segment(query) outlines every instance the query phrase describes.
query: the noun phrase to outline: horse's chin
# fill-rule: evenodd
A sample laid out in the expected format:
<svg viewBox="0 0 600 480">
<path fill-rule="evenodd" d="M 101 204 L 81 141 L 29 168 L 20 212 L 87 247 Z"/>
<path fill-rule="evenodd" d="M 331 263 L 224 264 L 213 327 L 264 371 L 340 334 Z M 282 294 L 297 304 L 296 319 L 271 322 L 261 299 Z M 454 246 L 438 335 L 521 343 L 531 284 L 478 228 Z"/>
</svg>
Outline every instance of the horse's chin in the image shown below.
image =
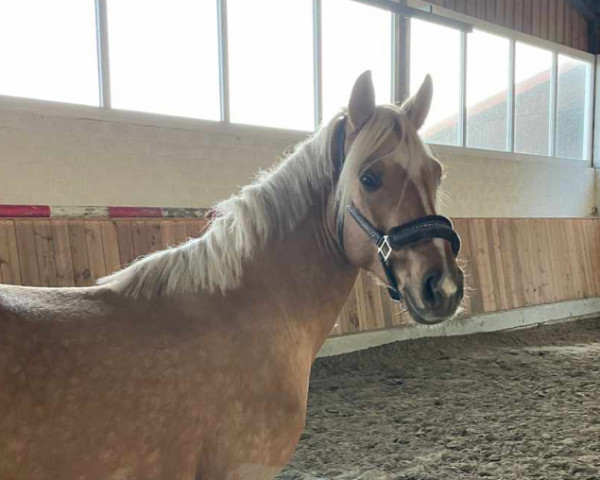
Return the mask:
<svg viewBox="0 0 600 480">
<path fill-rule="evenodd" d="M 433 316 L 428 312 L 424 310 L 419 309 L 414 306 L 414 301 L 412 296 L 408 290 L 403 290 L 403 295 L 405 299 L 405 303 L 410 314 L 414 321 L 419 324 L 426 325 L 436 325 L 441 323 L 449 319 L 453 318 L 456 312 L 453 312 L 450 314 L 442 316 Z"/>
</svg>

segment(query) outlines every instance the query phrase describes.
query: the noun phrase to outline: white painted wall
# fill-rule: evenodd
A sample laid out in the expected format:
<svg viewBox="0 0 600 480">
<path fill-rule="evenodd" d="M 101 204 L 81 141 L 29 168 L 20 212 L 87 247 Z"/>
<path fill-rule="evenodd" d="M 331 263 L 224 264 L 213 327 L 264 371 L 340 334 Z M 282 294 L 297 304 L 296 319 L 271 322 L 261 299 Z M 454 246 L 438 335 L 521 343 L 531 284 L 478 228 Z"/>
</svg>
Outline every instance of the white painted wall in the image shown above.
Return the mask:
<svg viewBox="0 0 600 480">
<path fill-rule="evenodd" d="M 268 168 L 291 145 L 305 137 L 305 133 L 193 120 L 173 119 L 149 115 L 61 105 L 52 103 L 0 97 L 0 204 L 11 204 L 163 206 L 168 207 L 207 207 L 230 194 L 249 181 L 259 168 Z M 436 153 L 449 169 L 444 188 L 447 199 L 443 213 L 456 217 L 516 217 L 589 216 L 594 205 L 595 173 L 588 162 L 556 160 L 543 157 L 521 156 L 436 146 Z"/>
</svg>

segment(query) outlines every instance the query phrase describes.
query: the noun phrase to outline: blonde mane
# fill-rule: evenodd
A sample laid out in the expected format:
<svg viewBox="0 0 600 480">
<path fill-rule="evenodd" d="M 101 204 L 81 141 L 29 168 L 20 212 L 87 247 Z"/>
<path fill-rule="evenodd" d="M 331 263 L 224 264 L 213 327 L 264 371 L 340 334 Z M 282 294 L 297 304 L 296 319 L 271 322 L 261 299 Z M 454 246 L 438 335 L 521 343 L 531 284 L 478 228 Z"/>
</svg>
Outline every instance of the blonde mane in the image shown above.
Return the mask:
<svg viewBox="0 0 600 480">
<path fill-rule="evenodd" d="M 127 296 L 150 298 L 163 295 L 191 293 L 201 290 L 223 293 L 238 287 L 241 281 L 243 261 L 250 257 L 272 237 L 291 231 L 307 214 L 311 206 L 334 187 L 334 162 L 331 156 L 332 138 L 339 121 L 339 116 L 295 148 L 281 163 L 269 171 L 263 173 L 251 184 L 242 188 L 239 193 L 216 205 L 214 218 L 205 234 L 182 245 L 153 253 L 136 261 L 127 268 L 101 279 L 97 282 Z M 352 172 L 357 172 L 367 155 L 385 140 L 395 121 L 409 121 L 397 107 L 378 107 L 376 112 L 354 140 L 350 155 L 346 159 L 338 184 L 337 198 L 344 199 L 349 195 L 347 188 Z"/>
</svg>

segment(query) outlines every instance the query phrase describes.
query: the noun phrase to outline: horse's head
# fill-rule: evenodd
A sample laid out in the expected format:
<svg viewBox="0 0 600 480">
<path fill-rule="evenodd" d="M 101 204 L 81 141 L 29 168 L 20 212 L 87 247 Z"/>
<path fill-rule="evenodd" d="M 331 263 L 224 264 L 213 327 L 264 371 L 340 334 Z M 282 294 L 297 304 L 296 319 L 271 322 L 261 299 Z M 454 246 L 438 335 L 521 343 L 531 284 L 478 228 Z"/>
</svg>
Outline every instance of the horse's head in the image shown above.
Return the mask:
<svg viewBox="0 0 600 480">
<path fill-rule="evenodd" d="M 342 163 L 337 192 L 338 218 L 338 236 L 347 257 L 351 263 L 371 272 L 387 285 L 397 283 L 396 297 L 402 294 L 415 321 L 427 324 L 437 323 L 455 315 L 463 296 L 463 274 L 455 259 L 460 243 L 449 222 L 443 217 L 435 217 L 438 190 L 443 176 L 443 168 L 419 137 L 416 131 L 422 126 L 429 111 L 433 90 L 431 78 L 427 77 L 417 93 L 401 107 L 375 105 L 374 92 L 370 72 L 365 72 L 356 81 L 344 120 L 339 120 L 332 141 L 332 155 Z M 378 234 L 389 234 L 387 238 L 377 237 Z"/>
</svg>

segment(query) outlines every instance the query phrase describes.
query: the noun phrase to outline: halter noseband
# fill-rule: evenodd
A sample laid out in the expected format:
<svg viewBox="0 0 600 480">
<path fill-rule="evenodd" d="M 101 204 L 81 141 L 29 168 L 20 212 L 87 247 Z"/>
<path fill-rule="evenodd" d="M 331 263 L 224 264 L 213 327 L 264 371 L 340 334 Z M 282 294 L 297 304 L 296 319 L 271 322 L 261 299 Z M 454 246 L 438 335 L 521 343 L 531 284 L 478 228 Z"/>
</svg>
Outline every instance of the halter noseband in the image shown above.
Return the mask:
<svg viewBox="0 0 600 480">
<path fill-rule="evenodd" d="M 460 238 L 453 228 L 452 220 L 440 215 L 427 215 L 407 223 L 392 228 L 387 232 L 382 232 L 374 227 L 360 212 L 351 201 L 346 207 L 349 214 L 363 231 L 373 240 L 377 247 L 378 257 L 381 263 L 388 282 L 388 293 L 393 300 L 398 301 L 402 299 L 402 295 L 398 288 L 397 282 L 389 261 L 391 254 L 394 250 L 400 250 L 431 239 L 440 238 L 449 241 L 454 257 L 458 256 L 461 244 Z M 335 166 L 336 174 L 339 177 L 345 158 L 345 133 L 346 117 L 342 118 L 336 129 L 337 155 Z M 338 240 L 343 250 L 343 241 L 344 215 L 340 215 L 340 220 L 338 224 Z"/>
</svg>

